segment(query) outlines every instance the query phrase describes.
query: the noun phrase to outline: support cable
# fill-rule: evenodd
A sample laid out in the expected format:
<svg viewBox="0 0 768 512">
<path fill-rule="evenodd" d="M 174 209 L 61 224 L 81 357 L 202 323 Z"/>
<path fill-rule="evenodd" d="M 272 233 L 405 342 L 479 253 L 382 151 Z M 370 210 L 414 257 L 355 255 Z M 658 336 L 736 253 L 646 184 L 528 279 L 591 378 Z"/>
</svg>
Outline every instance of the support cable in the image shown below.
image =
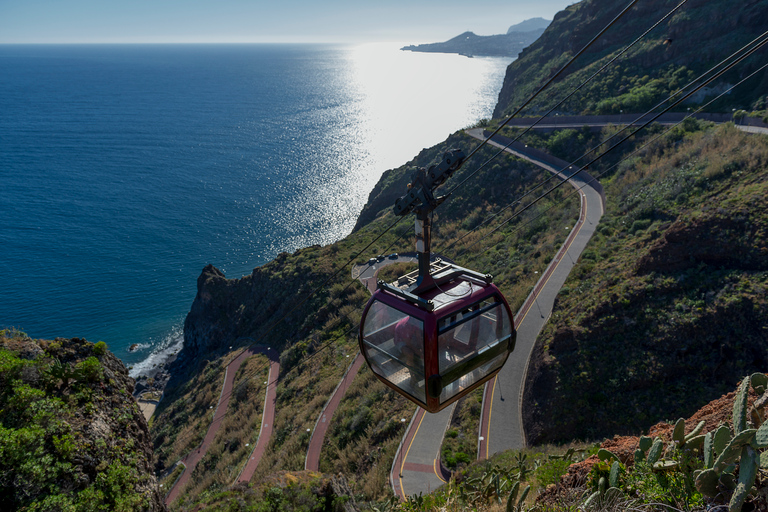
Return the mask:
<svg viewBox="0 0 768 512">
<path fill-rule="evenodd" d="M 633 125 L 652 113 L 656 109 L 671 101 L 687 89 L 712 73 L 717 73 L 702 83 L 641 125 L 634 131 L 588 163 L 568 175 L 565 175 L 566 179 L 537 198 L 531 203 L 504 222 L 509 222 L 532 206 L 553 191 L 588 167 L 641 130 L 645 128 L 665 113 L 687 99 L 696 92 L 716 79 L 766 44 L 766 39 L 768 35 L 768 30 L 736 51 L 671 95 L 659 103 L 617 132 L 587 151 L 567 166 L 569 168 L 596 151 L 619 135 L 629 130 Z M 518 204 L 528 196 L 556 177 L 556 175 L 552 175 L 517 199 L 489 217 L 482 223 L 452 242 L 445 250 L 447 251 L 469 235 L 506 210 Z M 738 57 L 737 61 L 730 64 L 725 64 L 730 60 Z M 506 150 L 512 143 L 508 143 L 502 150 Z M 718 68 L 725 65 L 727 67 L 717 72 Z M 747 52 L 739 58 L 739 52 Z M 501 153 L 497 153 L 493 158 L 497 157 Z"/>
<path fill-rule="evenodd" d="M 634 155 L 651 143 L 677 126 L 687 119 L 698 113 L 711 103 L 756 74 L 757 72 L 766 68 L 768 64 L 765 64 L 757 70 L 697 110 L 693 113 L 688 115 L 665 131 L 663 132 L 620 160 L 615 164 L 594 177 L 595 182 L 600 177 L 616 167 L 628 158 Z M 464 255 L 468 250 L 484 240 L 527 210 L 551 192 L 567 182 L 563 181 L 537 198 L 523 209 L 516 212 L 488 233 L 462 250 L 456 257 Z M 690 93 L 670 107 L 671 108 L 680 102 L 684 100 L 715 79 L 749 56 L 768 42 L 768 38 L 766 38 L 756 47 L 747 54 L 743 56 L 736 62 L 730 65 L 716 76 L 702 84 Z M 579 169 L 579 172 L 601 158 L 610 151 L 644 128 L 654 120 L 651 120 L 613 146 L 602 155 L 594 159 L 588 164 Z M 516 232 L 540 216 L 540 214 L 529 221 L 519 228 Z M 585 186 L 586 184 L 562 198 L 565 199 Z M 556 205 L 553 205 L 542 213 L 548 211 Z"/>
<path fill-rule="evenodd" d="M 584 53 L 610 28 L 634 6 L 638 0 L 633 0 L 597 34 L 562 67 L 552 76 L 530 97 L 509 116 L 505 122 L 501 124 L 491 136 L 495 135 L 502 128 L 513 118 L 518 114 L 558 77 L 579 57 Z M 487 143 L 487 138 L 466 157 L 469 159 Z M 458 187 L 454 187 L 450 190 L 452 191 Z"/>
<path fill-rule="evenodd" d="M 594 79 L 617 60 L 624 55 L 654 29 L 680 9 L 688 0 L 684 0 L 675 7 L 644 32 L 588 78 L 575 88 L 559 102 L 545 113 L 537 118 L 532 124 L 527 127 L 505 147 L 501 149 L 468 175 L 459 183 L 450 190 L 449 194 L 458 188 L 484 168 L 514 143 L 540 123 L 559 107 Z M 492 134 L 485 138 L 481 144 L 467 156 L 467 160 L 472 156 L 495 135 L 499 133 L 502 128 L 506 126 L 519 110 L 507 118 Z"/>
</svg>

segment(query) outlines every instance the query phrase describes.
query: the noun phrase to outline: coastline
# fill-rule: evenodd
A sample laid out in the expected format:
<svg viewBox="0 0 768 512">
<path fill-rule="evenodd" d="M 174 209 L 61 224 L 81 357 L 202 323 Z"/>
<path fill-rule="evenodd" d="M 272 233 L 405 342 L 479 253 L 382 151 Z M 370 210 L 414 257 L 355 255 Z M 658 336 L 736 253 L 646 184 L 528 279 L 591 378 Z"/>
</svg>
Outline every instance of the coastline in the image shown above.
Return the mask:
<svg viewBox="0 0 768 512">
<path fill-rule="evenodd" d="M 150 355 L 145 361 L 150 361 L 158 357 L 160 361 L 155 363 L 140 374 L 133 376 L 135 383 L 133 395 L 137 402 L 148 423 L 164 395 L 164 390 L 171 376 L 169 369 L 170 365 L 177 359 L 181 348 L 168 353 L 168 347 Z M 171 348 L 175 349 L 179 344 L 174 344 Z"/>
</svg>

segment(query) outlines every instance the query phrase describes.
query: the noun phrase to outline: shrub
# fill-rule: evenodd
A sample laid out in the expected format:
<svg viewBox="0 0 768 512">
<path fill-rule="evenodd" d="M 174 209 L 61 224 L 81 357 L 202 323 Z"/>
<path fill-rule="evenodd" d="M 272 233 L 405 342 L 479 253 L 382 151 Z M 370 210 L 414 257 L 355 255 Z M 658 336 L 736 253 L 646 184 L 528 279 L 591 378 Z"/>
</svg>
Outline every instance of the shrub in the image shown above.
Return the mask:
<svg viewBox="0 0 768 512">
<path fill-rule="evenodd" d="M 105 355 L 107 350 L 107 346 L 105 342 L 104 341 L 100 341 L 96 343 L 95 343 L 93 347 L 93 353 L 98 356 Z"/>
<path fill-rule="evenodd" d="M 94 357 L 92 356 L 80 362 L 75 366 L 76 372 L 77 370 L 84 381 L 91 382 L 99 382 L 103 377 L 103 369 L 99 361 Z"/>
</svg>

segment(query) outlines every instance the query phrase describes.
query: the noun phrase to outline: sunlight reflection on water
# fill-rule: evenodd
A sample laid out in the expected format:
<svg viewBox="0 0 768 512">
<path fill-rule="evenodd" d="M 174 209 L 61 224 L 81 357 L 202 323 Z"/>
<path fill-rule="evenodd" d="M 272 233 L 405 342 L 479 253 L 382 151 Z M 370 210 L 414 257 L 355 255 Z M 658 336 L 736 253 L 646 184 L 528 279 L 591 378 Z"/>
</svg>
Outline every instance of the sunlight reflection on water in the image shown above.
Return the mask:
<svg viewBox="0 0 768 512">
<path fill-rule="evenodd" d="M 1 190 L 0 263 L 11 270 L 0 299 L 0 327 L 18 325 L 35 337 L 76 336 L 105 341 L 118 356 L 142 371 L 179 347 L 183 320 L 195 295 L 199 271 L 210 262 L 231 278 L 249 274 L 281 252 L 338 240 L 349 234 L 372 188 L 385 170 L 403 165 L 424 148 L 438 143 L 452 133 L 491 115 L 509 59 L 405 52 L 390 43 L 355 46 L 323 45 L 61 45 L 0 48 L 0 67 L 9 70 L 0 82 L 0 152 L 7 170 Z M 128 352 L 133 343 L 149 348 Z"/>
<path fill-rule="evenodd" d="M 439 143 L 452 133 L 491 116 L 510 58 L 469 58 L 457 55 L 400 51 L 398 44 L 382 43 L 361 45 L 350 49 L 347 57 L 350 64 L 343 69 L 337 86 L 345 88 L 346 96 L 354 99 L 344 106 L 330 108 L 314 113 L 320 122 L 336 127 L 326 132 L 318 147 L 329 157 L 312 162 L 312 179 L 307 182 L 305 200 L 283 212 L 283 228 L 292 249 L 315 243 L 328 244 L 343 237 L 352 229 L 370 191 L 385 170 L 403 165 L 414 157 L 424 148 Z"/>
</svg>

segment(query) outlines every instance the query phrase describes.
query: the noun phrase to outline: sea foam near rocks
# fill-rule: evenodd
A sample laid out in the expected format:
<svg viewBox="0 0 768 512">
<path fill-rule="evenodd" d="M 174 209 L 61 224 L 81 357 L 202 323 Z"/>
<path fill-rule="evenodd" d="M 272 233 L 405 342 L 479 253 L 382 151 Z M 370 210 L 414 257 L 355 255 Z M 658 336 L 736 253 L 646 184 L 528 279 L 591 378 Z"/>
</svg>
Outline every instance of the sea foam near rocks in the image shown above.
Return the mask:
<svg viewBox="0 0 768 512">
<path fill-rule="evenodd" d="M 134 379 L 140 376 L 152 376 L 160 370 L 165 363 L 169 362 L 183 347 L 183 327 L 180 325 L 174 327 L 170 333 L 165 337 L 155 350 L 150 353 L 148 357 L 132 366 L 129 371 L 129 375 Z"/>
</svg>

